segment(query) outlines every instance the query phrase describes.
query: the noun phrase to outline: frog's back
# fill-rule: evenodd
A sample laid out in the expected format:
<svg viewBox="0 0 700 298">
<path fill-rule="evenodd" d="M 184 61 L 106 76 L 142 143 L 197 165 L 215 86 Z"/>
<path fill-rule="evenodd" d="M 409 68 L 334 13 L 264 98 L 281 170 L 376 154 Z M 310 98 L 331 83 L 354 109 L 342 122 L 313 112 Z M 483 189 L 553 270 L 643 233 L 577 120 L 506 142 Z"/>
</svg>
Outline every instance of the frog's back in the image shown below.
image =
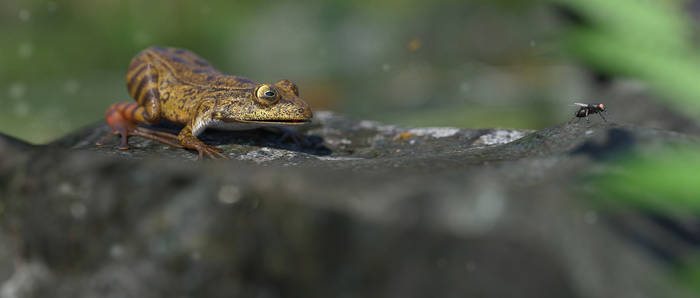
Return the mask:
<svg viewBox="0 0 700 298">
<path fill-rule="evenodd" d="M 209 63 L 208 61 L 189 51 L 184 49 L 165 47 L 152 46 L 144 50 L 135 57 L 133 59 L 129 67 L 129 71 L 127 75 L 127 84 L 131 85 L 128 80 L 133 77 L 128 74 L 134 72 L 144 64 L 151 64 L 159 73 L 162 77 L 167 72 L 171 77 L 183 84 L 192 85 L 207 88 L 213 87 L 238 89 L 243 88 L 251 88 L 257 84 L 247 78 L 236 76 L 223 74 Z"/>
</svg>

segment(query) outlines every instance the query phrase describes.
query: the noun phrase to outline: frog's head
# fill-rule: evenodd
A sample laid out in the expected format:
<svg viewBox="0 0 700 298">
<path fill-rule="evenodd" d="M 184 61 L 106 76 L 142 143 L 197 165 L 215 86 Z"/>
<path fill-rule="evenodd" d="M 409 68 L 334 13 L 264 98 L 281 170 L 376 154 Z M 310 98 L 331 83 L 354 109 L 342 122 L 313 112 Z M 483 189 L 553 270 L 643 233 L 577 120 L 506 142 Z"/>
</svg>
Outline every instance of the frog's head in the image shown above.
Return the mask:
<svg viewBox="0 0 700 298">
<path fill-rule="evenodd" d="M 252 123 L 284 125 L 296 125 L 308 123 L 313 115 L 311 110 L 307 103 L 300 98 L 296 85 L 286 79 L 273 84 L 261 84 L 252 89 L 248 92 L 244 98 L 240 98 L 236 101 L 222 106 L 219 112 L 224 121 L 230 121 Z"/>
</svg>

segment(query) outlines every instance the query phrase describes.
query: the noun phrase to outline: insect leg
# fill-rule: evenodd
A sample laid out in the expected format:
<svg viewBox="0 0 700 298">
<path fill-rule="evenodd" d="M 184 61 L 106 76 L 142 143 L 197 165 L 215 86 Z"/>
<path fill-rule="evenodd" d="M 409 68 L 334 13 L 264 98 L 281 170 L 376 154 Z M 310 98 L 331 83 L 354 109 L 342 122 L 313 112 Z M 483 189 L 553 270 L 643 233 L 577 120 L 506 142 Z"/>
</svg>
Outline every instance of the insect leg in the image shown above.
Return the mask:
<svg viewBox="0 0 700 298">
<path fill-rule="evenodd" d="M 607 122 L 607 121 L 603 115 L 603 112 L 600 112 L 599 114 L 602 119 L 606 122 Z"/>
</svg>

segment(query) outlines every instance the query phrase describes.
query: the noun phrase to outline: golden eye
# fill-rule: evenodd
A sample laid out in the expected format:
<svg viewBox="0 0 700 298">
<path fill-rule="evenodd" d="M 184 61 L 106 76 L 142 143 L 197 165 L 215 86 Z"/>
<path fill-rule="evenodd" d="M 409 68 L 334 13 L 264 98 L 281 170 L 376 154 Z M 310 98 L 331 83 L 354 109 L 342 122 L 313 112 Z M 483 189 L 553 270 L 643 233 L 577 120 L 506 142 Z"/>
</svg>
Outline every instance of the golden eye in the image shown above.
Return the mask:
<svg viewBox="0 0 700 298">
<path fill-rule="evenodd" d="M 275 89 L 268 85 L 263 85 L 258 88 L 256 92 L 256 96 L 259 102 L 266 105 L 270 105 L 276 102 L 279 98 L 279 97 Z"/>
</svg>

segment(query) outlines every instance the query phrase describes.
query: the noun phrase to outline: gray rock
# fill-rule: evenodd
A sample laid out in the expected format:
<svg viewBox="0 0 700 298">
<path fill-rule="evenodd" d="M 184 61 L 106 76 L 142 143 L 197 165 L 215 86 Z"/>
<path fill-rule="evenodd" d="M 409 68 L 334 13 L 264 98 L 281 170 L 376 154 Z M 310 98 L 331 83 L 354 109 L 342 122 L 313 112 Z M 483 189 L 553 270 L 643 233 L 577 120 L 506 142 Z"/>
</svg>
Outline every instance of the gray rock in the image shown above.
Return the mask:
<svg viewBox="0 0 700 298">
<path fill-rule="evenodd" d="M 93 144 L 110 130 L 101 122 L 44 146 L 33 146 L 5 137 L 0 138 L 0 277 L 4 297 L 466 297 L 690 297 L 671 279 L 672 262 L 658 255 L 647 244 L 674 236 L 633 210 L 623 216 L 597 207 L 588 200 L 597 193 L 580 180 L 583 174 L 606 169 L 609 160 L 630 150 L 672 142 L 698 142 L 693 136 L 629 125 L 581 120 L 537 131 L 495 129 L 405 128 L 368 121 L 355 121 L 321 111 L 310 126 L 302 129 L 312 144 L 306 147 L 279 140 L 279 136 L 265 131 L 235 132 L 206 132 L 203 141 L 220 146 L 231 161 L 195 161 L 196 153 L 133 137 L 131 151 L 116 150 L 117 138 L 100 147 Z M 630 229 L 648 242 L 630 241 Z"/>
</svg>

